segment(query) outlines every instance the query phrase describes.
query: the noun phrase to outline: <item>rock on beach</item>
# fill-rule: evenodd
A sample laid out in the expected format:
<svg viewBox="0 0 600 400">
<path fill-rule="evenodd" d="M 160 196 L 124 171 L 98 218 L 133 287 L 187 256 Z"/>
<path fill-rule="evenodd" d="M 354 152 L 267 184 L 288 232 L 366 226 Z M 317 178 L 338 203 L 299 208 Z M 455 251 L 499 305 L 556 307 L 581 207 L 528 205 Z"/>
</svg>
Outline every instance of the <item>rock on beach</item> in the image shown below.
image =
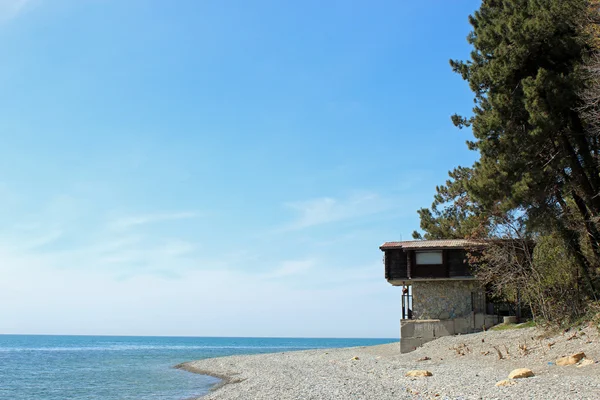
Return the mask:
<svg viewBox="0 0 600 400">
<path fill-rule="evenodd" d="M 508 378 L 511 379 L 519 379 L 531 377 L 535 376 L 533 372 L 529 369 L 525 368 L 519 368 L 514 370 L 509 374 Z"/>
<path fill-rule="evenodd" d="M 585 354 L 584 352 L 580 352 L 575 354 L 568 356 L 563 357 L 556 360 L 556 365 L 561 366 L 575 365 L 576 364 L 587 356 Z"/>
</svg>

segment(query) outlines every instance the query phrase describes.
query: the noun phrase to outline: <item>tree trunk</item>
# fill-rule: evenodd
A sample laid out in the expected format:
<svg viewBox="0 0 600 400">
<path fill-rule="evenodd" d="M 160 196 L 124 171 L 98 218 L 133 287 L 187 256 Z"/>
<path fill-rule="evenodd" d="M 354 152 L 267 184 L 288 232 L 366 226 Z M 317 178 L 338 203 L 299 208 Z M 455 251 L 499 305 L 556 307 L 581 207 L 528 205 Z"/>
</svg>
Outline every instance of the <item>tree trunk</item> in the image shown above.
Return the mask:
<svg viewBox="0 0 600 400">
<path fill-rule="evenodd" d="M 566 242 L 570 251 L 580 267 L 584 279 L 589 289 L 589 294 L 594 300 L 598 300 L 598 293 L 593 281 L 590 271 L 592 267 L 587 259 L 582 252 L 579 242 L 579 234 L 576 232 L 561 225 L 557 228 L 560 234 Z"/>
<path fill-rule="evenodd" d="M 588 238 L 595 258 L 595 265 L 600 264 L 600 234 L 597 229 L 596 226 L 592 220 L 592 218 L 586 205 L 582 198 L 573 190 L 572 196 L 582 217 L 584 221 L 585 227 L 588 234 Z"/>
</svg>

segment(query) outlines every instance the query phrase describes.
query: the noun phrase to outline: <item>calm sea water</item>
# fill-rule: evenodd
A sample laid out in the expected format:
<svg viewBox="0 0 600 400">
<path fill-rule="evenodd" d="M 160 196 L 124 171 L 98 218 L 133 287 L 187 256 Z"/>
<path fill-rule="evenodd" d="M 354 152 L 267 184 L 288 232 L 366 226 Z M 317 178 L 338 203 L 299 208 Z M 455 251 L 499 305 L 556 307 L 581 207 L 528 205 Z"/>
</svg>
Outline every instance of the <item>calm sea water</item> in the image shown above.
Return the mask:
<svg viewBox="0 0 600 400">
<path fill-rule="evenodd" d="M 323 348 L 361 346 L 388 343 L 395 339 L 237 338 L 145 337 L 71 336 L 0 335 L 0 399 L 23 400 L 39 399 L 44 400 L 63 400 L 67 399 L 104 400 L 145 399 L 178 400 L 205 394 L 218 379 L 174 369 L 175 364 L 205 358 L 241 354 L 252 354 Z"/>
</svg>

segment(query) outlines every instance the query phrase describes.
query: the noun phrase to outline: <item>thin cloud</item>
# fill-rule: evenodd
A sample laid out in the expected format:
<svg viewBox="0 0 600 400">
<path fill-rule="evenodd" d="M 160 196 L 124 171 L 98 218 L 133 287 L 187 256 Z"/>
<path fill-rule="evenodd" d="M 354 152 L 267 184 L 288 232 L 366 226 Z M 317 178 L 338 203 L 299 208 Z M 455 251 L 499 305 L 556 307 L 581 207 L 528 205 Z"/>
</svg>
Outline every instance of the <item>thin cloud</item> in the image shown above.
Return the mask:
<svg viewBox="0 0 600 400">
<path fill-rule="evenodd" d="M 174 239 L 166 242 L 163 246 L 159 247 L 159 251 L 166 256 L 174 257 L 183 256 L 192 253 L 197 247 L 192 243 L 184 240 L 178 239 Z"/>
<path fill-rule="evenodd" d="M 265 278 L 281 278 L 300 275 L 304 274 L 313 268 L 315 264 L 315 260 L 293 260 L 282 262 L 280 267 L 264 275 Z"/>
<path fill-rule="evenodd" d="M 9 256 L 16 259 L 38 260 L 50 269 L 77 271 L 81 270 L 94 271 L 104 271 L 115 276 L 132 276 L 153 274 L 157 271 L 166 269 L 174 271 L 198 268 L 204 266 L 220 266 L 220 260 L 212 260 L 204 258 L 195 250 L 199 247 L 194 243 L 178 238 L 163 239 L 159 237 L 124 236 L 115 231 L 117 238 L 98 237 L 92 242 L 85 242 L 70 248 L 48 249 L 42 252 L 35 251 L 30 245 L 29 240 L 21 244 L 16 242 L 8 246 L 0 245 L 0 262 L 3 256 Z"/>
<path fill-rule="evenodd" d="M 29 250 L 33 250 L 39 247 L 50 244 L 54 242 L 63 237 L 63 230 L 54 230 L 42 236 L 36 237 L 26 241 L 23 248 Z"/>
<path fill-rule="evenodd" d="M 284 227 L 282 230 L 297 230 L 324 224 L 357 218 L 382 212 L 390 208 L 391 204 L 388 200 L 382 198 L 378 195 L 373 193 L 352 196 L 345 199 L 338 199 L 326 197 L 304 201 L 286 203 L 285 206 L 294 211 L 297 215 L 296 219 Z"/>
<path fill-rule="evenodd" d="M 176 212 L 174 213 L 161 213 L 141 215 L 130 216 L 119 218 L 109 223 L 109 227 L 113 229 L 129 229 L 141 225 L 169 221 L 189 219 L 196 218 L 200 216 L 198 212 Z"/>
<path fill-rule="evenodd" d="M 33 4 L 35 0 L 0 0 L 0 20 L 8 20 L 14 18 L 19 14 L 29 7 Z"/>
</svg>

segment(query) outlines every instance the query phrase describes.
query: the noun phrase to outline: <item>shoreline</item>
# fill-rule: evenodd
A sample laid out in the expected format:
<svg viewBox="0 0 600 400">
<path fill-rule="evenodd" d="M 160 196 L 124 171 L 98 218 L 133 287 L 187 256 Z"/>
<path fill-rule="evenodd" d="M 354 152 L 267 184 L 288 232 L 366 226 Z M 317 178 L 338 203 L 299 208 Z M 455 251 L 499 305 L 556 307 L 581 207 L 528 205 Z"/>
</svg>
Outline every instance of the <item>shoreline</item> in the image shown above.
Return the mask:
<svg viewBox="0 0 600 400">
<path fill-rule="evenodd" d="M 174 368 L 222 379 L 198 400 L 269 399 L 378 399 L 452 398 L 473 399 L 488 398 L 541 399 L 554 398 L 591 399 L 600 398 L 600 364 L 595 363 L 579 368 L 575 366 L 561 367 L 555 365 L 556 358 L 584 351 L 588 360 L 600 360 L 600 336 L 595 328 L 585 328 L 551 336 L 532 328 L 515 330 L 491 331 L 472 334 L 444 337 L 428 343 L 411 353 L 399 354 L 399 342 L 381 345 L 345 348 L 305 350 L 253 355 L 240 355 L 206 359 L 179 364 Z M 496 387 L 496 383 L 507 378 L 508 374 L 515 368 L 529 368 L 535 372 L 535 377 L 512 381 L 510 386 Z M 405 373 L 414 369 L 431 371 L 433 376 L 426 378 L 408 378 Z"/>
<path fill-rule="evenodd" d="M 242 382 L 244 380 L 235 380 L 232 376 L 225 374 L 217 373 L 212 371 L 199 368 L 190 365 L 196 361 L 192 361 L 190 362 L 186 362 L 175 365 L 173 368 L 196 374 L 210 376 L 221 380 L 217 383 L 211 386 L 209 390 L 209 393 L 216 391 L 220 388 L 224 386 L 229 384 Z M 202 395 L 199 397 L 195 397 L 191 399 L 201 398 L 207 395 Z"/>
</svg>

